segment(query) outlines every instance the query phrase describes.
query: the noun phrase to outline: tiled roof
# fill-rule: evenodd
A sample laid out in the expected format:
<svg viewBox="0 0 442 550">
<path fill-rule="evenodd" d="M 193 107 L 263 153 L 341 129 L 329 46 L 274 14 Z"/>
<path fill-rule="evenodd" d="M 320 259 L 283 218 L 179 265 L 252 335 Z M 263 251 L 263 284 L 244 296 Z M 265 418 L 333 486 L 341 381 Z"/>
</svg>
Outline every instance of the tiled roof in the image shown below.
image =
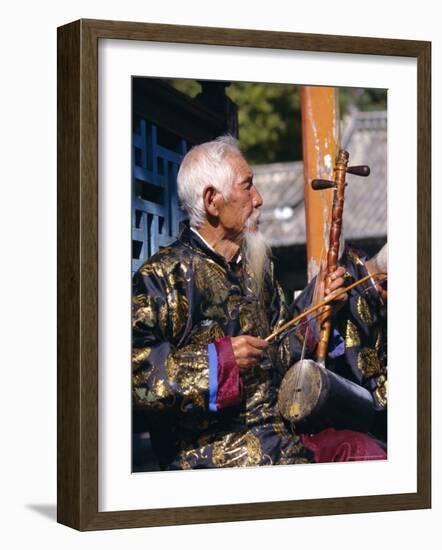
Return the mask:
<svg viewBox="0 0 442 550">
<path fill-rule="evenodd" d="M 345 238 L 350 240 L 385 237 L 387 233 L 387 112 L 358 112 L 344 121 L 342 145 L 350 152 L 350 165 L 369 164 L 372 173 L 366 178 L 348 175 L 344 213 L 344 230 Z M 305 219 L 303 185 L 303 162 L 278 163 L 253 166 L 255 184 L 262 195 L 264 202 L 261 213 L 261 227 L 271 246 L 286 246 L 305 243 Z"/>
</svg>

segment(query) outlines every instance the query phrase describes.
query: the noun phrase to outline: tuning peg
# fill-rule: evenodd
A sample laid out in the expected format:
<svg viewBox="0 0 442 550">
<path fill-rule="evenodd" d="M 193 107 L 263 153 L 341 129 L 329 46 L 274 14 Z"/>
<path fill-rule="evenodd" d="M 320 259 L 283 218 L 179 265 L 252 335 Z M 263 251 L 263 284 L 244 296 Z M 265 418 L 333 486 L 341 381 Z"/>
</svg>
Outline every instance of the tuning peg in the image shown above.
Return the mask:
<svg viewBox="0 0 442 550">
<path fill-rule="evenodd" d="M 369 166 L 365 165 L 361 165 L 359 166 L 355 166 L 347 167 L 346 172 L 349 174 L 357 175 L 358 176 L 366 177 L 370 174 L 370 170 Z"/>
<path fill-rule="evenodd" d="M 322 190 L 335 187 L 335 182 L 329 180 L 319 179 L 313 179 L 311 183 L 313 189 L 316 190 Z"/>
</svg>

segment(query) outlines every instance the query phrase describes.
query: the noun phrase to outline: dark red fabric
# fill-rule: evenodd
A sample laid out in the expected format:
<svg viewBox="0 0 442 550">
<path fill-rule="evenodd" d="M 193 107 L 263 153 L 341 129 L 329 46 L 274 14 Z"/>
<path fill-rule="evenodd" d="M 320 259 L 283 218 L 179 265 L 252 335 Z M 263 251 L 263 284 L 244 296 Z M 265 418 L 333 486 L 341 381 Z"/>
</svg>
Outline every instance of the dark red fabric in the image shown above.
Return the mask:
<svg viewBox="0 0 442 550">
<path fill-rule="evenodd" d="M 348 430 L 336 430 L 333 428 L 329 428 L 314 435 L 301 434 L 300 438 L 304 446 L 311 450 L 314 454 L 314 462 L 318 463 L 371 460 L 385 460 L 387 456 L 386 452 L 371 438 L 366 434 L 361 433 Z"/>
<path fill-rule="evenodd" d="M 241 382 L 239 374 L 239 370 L 234 355 L 230 337 L 223 337 L 215 341 L 215 345 L 217 350 L 218 360 L 218 378 L 217 407 L 218 410 L 225 407 L 236 405 L 240 402 L 241 394 Z"/>
</svg>

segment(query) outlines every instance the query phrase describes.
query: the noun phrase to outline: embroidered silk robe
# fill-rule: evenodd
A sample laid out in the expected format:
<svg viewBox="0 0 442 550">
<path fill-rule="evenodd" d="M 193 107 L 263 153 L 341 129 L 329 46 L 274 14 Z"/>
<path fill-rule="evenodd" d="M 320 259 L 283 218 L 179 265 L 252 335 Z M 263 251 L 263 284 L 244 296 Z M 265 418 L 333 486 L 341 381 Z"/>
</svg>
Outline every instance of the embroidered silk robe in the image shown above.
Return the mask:
<svg viewBox="0 0 442 550">
<path fill-rule="evenodd" d="M 301 444 L 299 438 L 287 427 L 276 409 L 277 392 L 282 373 L 300 356 L 302 337 L 292 335 L 270 349 L 260 365 L 249 369 L 240 377 L 236 401 L 215 411 L 209 407 L 211 390 L 210 345 L 227 337 L 247 334 L 264 338 L 288 319 L 288 310 L 281 290 L 274 278 L 271 263 L 266 276 L 263 298 L 258 300 L 254 291 L 254 280 L 246 266 L 227 263 L 224 258 L 208 248 L 193 231 L 186 229 L 175 243 L 153 256 L 135 275 L 133 281 L 133 391 L 134 407 L 145 411 L 154 450 L 163 469 L 178 469 L 303 463 L 312 461 L 312 453 Z"/>
</svg>

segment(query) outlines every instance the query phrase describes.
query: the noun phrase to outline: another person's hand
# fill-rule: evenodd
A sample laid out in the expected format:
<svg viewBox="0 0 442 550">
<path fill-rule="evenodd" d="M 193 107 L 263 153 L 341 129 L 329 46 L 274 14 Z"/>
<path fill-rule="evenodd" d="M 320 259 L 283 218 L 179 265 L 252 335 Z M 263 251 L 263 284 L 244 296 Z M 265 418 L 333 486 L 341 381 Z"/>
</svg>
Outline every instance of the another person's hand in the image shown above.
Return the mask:
<svg viewBox="0 0 442 550">
<path fill-rule="evenodd" d="M 236 362 L 240 370 L 246 369 L 251 367 L 257 365 L 262 358 L 265 352 L 269 347 L 269 343 L 262 339 L 257 337 L 246 335 L 241 335 L 243 336 L 231 337 L 231 342 Z"/>
<path fill-rule="evenodd" d="M 372 275 L 376 273 L 383 272 L 387 275 L 387 260 L 386 256 L 387 252 L 386 249 L 387 245 L 385 245 L 379 254 L 365 262 L 365 266 L 368 274 Z M 374 288 L 376 289 L 383 304 L 387 303 L 388 294 L 387 287 L 387 278 L 383 279 L 376 279 L 374 282 Z"/>
</svg>

